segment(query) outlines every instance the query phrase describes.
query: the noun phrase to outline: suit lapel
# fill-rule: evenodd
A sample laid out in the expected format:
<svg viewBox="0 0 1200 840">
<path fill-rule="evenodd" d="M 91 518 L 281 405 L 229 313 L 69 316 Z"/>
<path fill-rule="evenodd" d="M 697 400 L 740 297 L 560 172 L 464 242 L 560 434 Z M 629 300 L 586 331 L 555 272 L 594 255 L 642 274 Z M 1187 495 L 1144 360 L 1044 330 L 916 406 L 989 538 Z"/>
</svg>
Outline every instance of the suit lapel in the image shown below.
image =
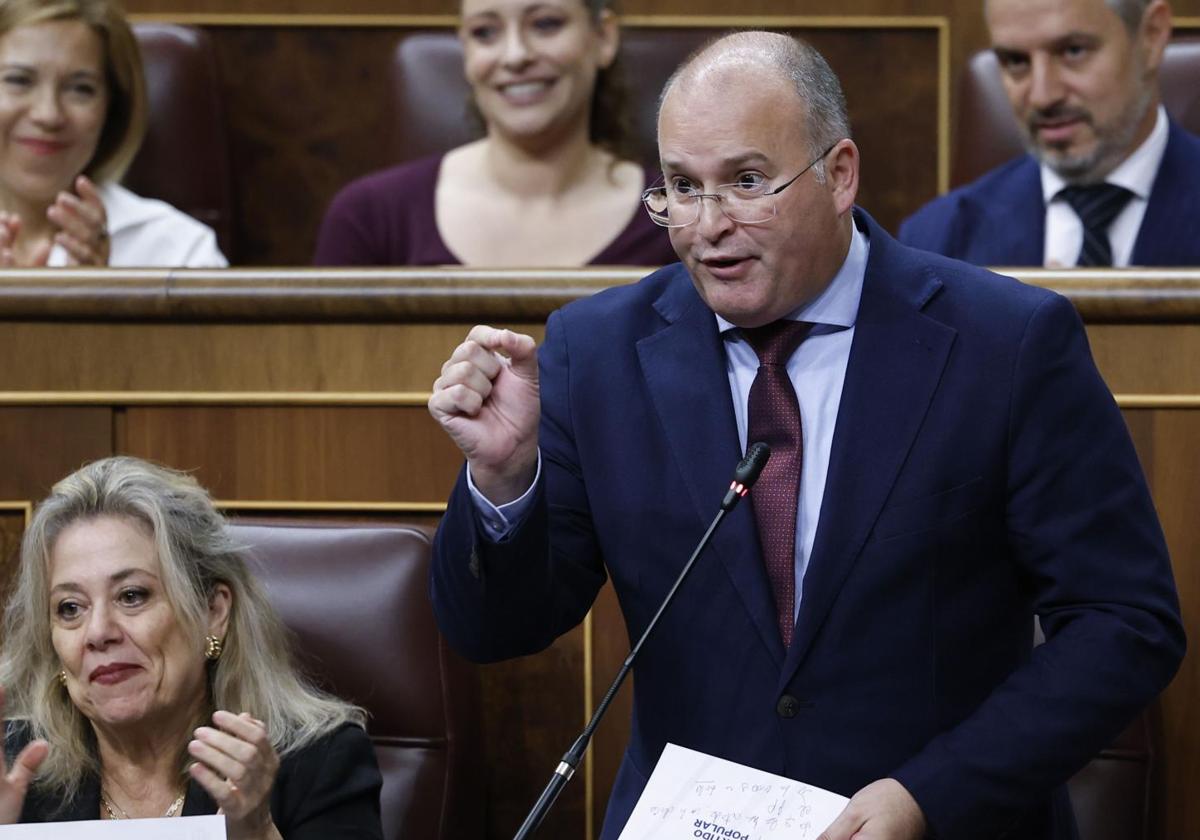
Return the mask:
<svg viewBox="0 0 1200 840">
<path fill-rule="evenodd" d="M 921 308 L 942 286 L 923 266 L 911 262 L 902 248 L 868 218 L 871 249 L 832 446 L 824 496 L 813 550 L 803 583 L 803 594 L 795 633 L 784 664 L 781 685 L 787 683 L 809 649 L 834 600 L 858 558 L 919 429 L 940 380 L 956 332 L 922 314 Z"/>
<path fill-rule="evenodd" d="M 996 191 L 986 197 L 971 195 L 964 200 L 964 221 L 974 233 L 970 240 L 969 250 L 961 255 L 962 259 L 980 265 L 1021 265 L 1040 266 L 1044 263 L 1045 209 L 1038 165 L 1027 155 L 1019 165 L 1000 182 Z"/>
<path fill-rule="evenodd" d="M 1195 187 L 1195 173 L 1200 167 L 1200 143 L 1171 121 L 1163 158 L 1153 184 L 1131 259 L 1131 265 L 1184 265 L 1194 263 L 1196 256 L 1196 220 L 1200 213 L 1200 206 Z"/>
<path fill-rule="evenodd" d="M 683 267 L 654 306 L 668 326 L 637 342 L 637 351 L 652 403 L 664 427 L 673 459 L 683 477 L 693 509 L 697 515 L 697 541 L 714 516 L 741 454 L 731 399 L 726 360 L 714 317 L 695 291 Z M 783 651 L 750 506 L 742 503 L 730 514 L 715 535 L 710 550 L 718 555 L 760 634 L 776 661 L 782 664 Z"/>
</svg>

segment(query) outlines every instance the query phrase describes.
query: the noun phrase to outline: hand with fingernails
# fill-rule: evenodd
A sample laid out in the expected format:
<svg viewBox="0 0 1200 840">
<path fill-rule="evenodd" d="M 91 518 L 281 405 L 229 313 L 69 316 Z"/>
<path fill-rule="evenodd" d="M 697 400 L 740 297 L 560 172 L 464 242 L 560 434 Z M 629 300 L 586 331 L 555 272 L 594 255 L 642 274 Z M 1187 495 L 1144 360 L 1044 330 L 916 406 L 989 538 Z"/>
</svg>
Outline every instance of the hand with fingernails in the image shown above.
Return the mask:
<svg viewBox="0 0 1200 840">
<path fill-rule="evenodd" d="M 22 230 L 26 226 L 18 214 L 0 210 L 0 267 L 39 267 L 47 264 L 53 245 L 57 244 L 65 250 L 68 266 L 108 266 L 111 250 L 106 212 L 97 187 L 88 177 L 79 174 L 74 181 L 75 193 L 61 190 L 46 211 L 46 216 L 56 230 L 52 239 L 40 243 L 30 250 L 22 252 L 18 245 Z"/>
<path fill-rule="evenodd" d="M 188 752 L 196 761 L 188 767 L 189 775 L 208 792 L 226 818 L 227 837 L 231 840 L 273 840 L 280 837 L 270 811 L 270 795 L 279 767 L 279 761 L 264 723 L 247 713 L 236 714 L 218 709 L 212 716 L 213 726 L 201 726 L 195 730 L 193 740 L 188 743 Z"/>
<path fill-rule="evenodd" d="M 54 238 L 55 243 L 62 246 L 67 253 L 67 264 L 74 266 L 108 266 L 111 245 L 107 227 L 106 212 L 97 188 L 93 182 L 84 175 L 79 175 L 75 180 L 75 189 L 78 195 L 62 190 L 47 210 L 47 217 L 59 229 Z"/>
<path fill-rule="evenodd" d="M 467 458 L 476 488 L 495 504 L 503 504 L 519 497 L 535 479 L 538 456 L 538 427 L 540 412 L 536 343 L 531 336 L 479 324 L 471 329 L 465 341 L 454 350 L 434 384 L 428 404 L 429 411 Z"/>
</svg>

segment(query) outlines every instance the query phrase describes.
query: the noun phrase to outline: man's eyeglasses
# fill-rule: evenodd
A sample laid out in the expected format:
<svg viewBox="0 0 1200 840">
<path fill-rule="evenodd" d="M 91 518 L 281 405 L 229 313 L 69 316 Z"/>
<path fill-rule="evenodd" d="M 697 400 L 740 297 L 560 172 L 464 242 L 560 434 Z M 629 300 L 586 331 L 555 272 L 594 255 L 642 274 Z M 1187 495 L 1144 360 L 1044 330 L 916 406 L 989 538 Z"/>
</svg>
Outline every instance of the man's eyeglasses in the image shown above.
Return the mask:
<svg viewBox="0 0 1200 840">
<path fill-rule="evenodd" d="M 702 193 L 684 179 L 679 179 L 675 184 L 648 188 L 642 195 L 642 200 L 652 220 L 658 225 L 670 228 L 684 227 L 694 223 L 699 219 L 704 199 L 712 199 L 720 210 L 730 219 L 741 224 L 760 224 L 772 220 L 778 213 L 774 198 L 826 157 L 840 140 L 830 146 L 793 177 L 778 187 L 771 189 L 766 181 L 749 180 L 718 186 L 713 193 Z"/>
</svg>

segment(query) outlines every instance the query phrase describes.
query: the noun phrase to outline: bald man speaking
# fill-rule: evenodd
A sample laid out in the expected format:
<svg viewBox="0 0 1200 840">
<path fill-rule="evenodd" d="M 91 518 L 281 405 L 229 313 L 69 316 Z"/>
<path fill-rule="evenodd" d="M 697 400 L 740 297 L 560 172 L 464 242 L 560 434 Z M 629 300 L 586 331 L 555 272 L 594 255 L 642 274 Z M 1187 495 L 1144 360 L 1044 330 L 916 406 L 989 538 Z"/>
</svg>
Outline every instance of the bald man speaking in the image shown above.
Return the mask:
<svg viewBox="0 0 1200 840">
<path fill-rule="evenodd" d="M 748 504 L 734 510 L 642 651 L 637 665 L 631 738 L 608 807 L 602 839 L 616 839 L 668 741 L 852 796 L 825 840 L 1071 838 L 1074 828 L 1063 784 L 1166 685 L 1185 646 L 1170 565 L 1153 506 L 1121 416 L 1092 363 L 1079 318 L 1064 298 L 961 263 L 901 246 L 855 205 L 860 168 L 838 79 L 815 49 L 781 34 L 741 33 L 717 40 L 689 59 L 668 82 L 658 117 L 663 186 L 644 196 L 650 217 L 667 227 L 680 261 L 628 286 L 570 304 L 551 316 L 540 352 L 528 336 L 476 326 L 445 364 L 428 405 L 467 460 L 436 538 L 431 591 L 441 629 L 459 651 L 481 663 L 537 652 L 581 621 L 606 578 L 611 578 L 632 639 L 640 636 L 715 511 L 747 442 L 770 442 L 773 454 Z M 1035 614 L 1048 641 L 1031 645 Z"/>
</svg>

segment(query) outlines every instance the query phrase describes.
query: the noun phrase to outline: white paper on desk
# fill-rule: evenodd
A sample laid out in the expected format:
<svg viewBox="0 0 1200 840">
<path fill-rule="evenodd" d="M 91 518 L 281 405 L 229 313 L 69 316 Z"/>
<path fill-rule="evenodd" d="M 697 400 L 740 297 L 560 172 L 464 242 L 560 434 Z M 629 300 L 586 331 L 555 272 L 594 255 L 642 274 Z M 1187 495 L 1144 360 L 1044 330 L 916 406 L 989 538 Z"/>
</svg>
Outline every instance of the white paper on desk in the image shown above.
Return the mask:
<svg viewBox="0 0 1200 840">
<path fill-rule="evenodd" d="M 76 840 L 226 840 L 225 816 L 221 815 L 119 820 L 97 820 L 52 823 L 41 823 L 0 826 L 0 836 L 6 840 L 56 840 L 61 837 Z"/>
<path fill-rule="evenodd" d="M 849 799 L 826 790 L 668 743 L 618 840 L 801 840 L 816 838 L 840 814 Z"/>
</svg>

